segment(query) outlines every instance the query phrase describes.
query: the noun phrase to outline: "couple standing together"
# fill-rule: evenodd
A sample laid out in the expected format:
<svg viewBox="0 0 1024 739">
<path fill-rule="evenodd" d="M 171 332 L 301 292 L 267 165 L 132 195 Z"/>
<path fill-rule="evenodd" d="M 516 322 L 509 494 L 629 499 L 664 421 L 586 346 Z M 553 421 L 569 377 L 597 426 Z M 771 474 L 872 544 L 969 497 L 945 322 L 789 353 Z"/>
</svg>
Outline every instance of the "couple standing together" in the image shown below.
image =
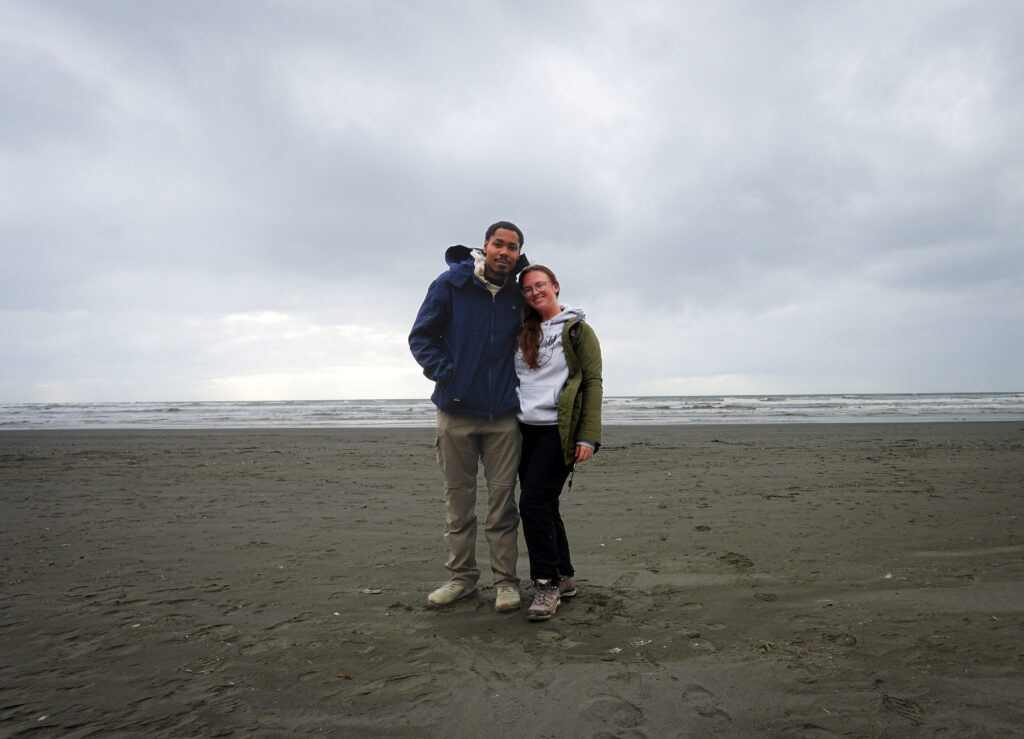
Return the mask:
<svg viewBox="0 0 1024 739">
<path fill-rule="evenodd" d="M 553 616 L 562 598 L 576 595 L 575 574 L 559 506 L 560 492 L 575 463 L 589 460 L 601 443 L 602 368 L 599 343 L 582 310 L 559 304 L 560 284 L 552 271 L 541 265 L 530 266 L 522 252 L 523 232 L 514 224 L 503 220 L 488 227 L 482 250 L 452 245 L 444 255 L 450 267 L 431 284 L 409 337 L 411 351 L 427 377 L 436 383 L 431 399 L 437 407 L 437 456 L 445 484 L 446 519 L 444 537 L 450 551 L 446 565 L 451 580 L 428 595 L 429 606 L 444 606 L 475 593 L 480 574 L 476 560 L 476 484 L 478 465 L 482 460 L 488 491 L 488 510 L 485 526 L 496 593 L 495 608 L 501 612 L 521 607 L 518 574 L 518 526 L 521 514 L 535 594 L 526 617 L 543 621 Z M 517 473 L 521 484 L 518 510 L 514 491 Z"/>
</svg>

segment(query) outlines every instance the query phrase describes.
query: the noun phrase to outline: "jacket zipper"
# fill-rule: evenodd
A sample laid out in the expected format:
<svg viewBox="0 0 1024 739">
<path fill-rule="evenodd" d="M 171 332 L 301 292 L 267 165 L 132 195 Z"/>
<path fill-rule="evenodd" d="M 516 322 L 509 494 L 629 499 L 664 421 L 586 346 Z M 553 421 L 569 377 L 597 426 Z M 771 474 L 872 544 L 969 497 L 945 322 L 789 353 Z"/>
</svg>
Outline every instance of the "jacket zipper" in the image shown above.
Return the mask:
<svg viewBox="0 0 1024 739">
<path fill-rule="evenodd" d="M 492 359 L 494 355 L 493 341 L 495 328 L 495 322 L 496 300 L 498 291 L 491 294 L 491 302 L 489 340 L 489 349 L 487 365 L 488 367 L 488 400 L 489 420 L 493 421 L 494 417 L 493 412 L 494 405 L 492 391 L 493 393 L 493 363 Z M 486 286 L 482 286 L 486 290 Z M 489 294 L 492 291 L 488 290 Z"/>
</svg>

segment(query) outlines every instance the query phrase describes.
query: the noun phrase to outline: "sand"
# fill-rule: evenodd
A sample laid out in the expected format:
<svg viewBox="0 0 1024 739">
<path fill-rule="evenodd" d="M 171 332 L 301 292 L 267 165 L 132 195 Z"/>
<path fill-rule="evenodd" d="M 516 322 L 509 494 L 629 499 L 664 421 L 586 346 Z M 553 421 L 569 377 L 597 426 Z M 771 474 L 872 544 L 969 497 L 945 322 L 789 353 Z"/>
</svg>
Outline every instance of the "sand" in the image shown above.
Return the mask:
<svg viewBox="0 0 1024 739">
<path fill-rule="evenodd" d="M 580 593 L 546 623 L 527 623 L 524 611 L 498 615 L 484 546 L 481 596 L 440 611 L 425 608 L 425 594 L 445 579 L 442 494 L 431 430 L 95 431 L 0 432 L 0 736 L 172 735 L 485 736 L 981 736 L 1024 735 L 1024 423 L 986 423 L 608 427 L 605 448 L 580 470 L 562 506 L 574 552 Z M 521 545 L 520 575 L 529 573 Z"/>
</svg>

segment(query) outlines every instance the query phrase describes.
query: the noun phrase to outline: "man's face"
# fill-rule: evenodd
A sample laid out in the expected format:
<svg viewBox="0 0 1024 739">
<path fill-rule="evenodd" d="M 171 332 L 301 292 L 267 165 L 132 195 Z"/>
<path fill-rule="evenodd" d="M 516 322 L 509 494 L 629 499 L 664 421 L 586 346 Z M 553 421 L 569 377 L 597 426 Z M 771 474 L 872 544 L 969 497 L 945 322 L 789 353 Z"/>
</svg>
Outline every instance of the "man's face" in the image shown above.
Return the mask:
<svg viewBox="0 0 1024 739">
<path fill-rule="evenodd" d="M 485 276 L 494 281 L 503 281 L 513 269 L 520 256 L 520 246 L 517 232 L 508 229 L 500 228 L 484 243 L 485 265 Z"/>
</svg>

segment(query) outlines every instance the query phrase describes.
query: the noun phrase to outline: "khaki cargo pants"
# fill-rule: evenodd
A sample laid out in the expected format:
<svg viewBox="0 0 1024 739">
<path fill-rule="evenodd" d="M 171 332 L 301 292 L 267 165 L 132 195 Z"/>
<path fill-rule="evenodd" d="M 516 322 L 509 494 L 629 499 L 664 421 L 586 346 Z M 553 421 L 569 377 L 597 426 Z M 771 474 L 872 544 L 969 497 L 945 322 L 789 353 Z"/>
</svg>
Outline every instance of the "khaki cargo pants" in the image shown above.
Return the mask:
<svg viewBox="0 0 1024 739">
<path fill-rule="evenodd" d="M 478 466 L 482 459 L 488 490 L 488 510 L 484 529 L 490 552 L 490 562 L 495 584 L 507 583 L 517 586 L 518 534 L 519 515 L 514 496 L 516 477 L 521 451 L 521 437 L 515 413 L 511 412 L 491 419 L 465 414 L 455 414 L 438 410 L 437 437 L 437 458 L 445 483 L 446 520 L 444 537 L 449 549 L 449 556 L 445 567 L 450 571 L 452 581 L 475 588 L 480 576 L 476 558 L 477 517 L 476 512 L 476 486 Z"/>
</svg>

